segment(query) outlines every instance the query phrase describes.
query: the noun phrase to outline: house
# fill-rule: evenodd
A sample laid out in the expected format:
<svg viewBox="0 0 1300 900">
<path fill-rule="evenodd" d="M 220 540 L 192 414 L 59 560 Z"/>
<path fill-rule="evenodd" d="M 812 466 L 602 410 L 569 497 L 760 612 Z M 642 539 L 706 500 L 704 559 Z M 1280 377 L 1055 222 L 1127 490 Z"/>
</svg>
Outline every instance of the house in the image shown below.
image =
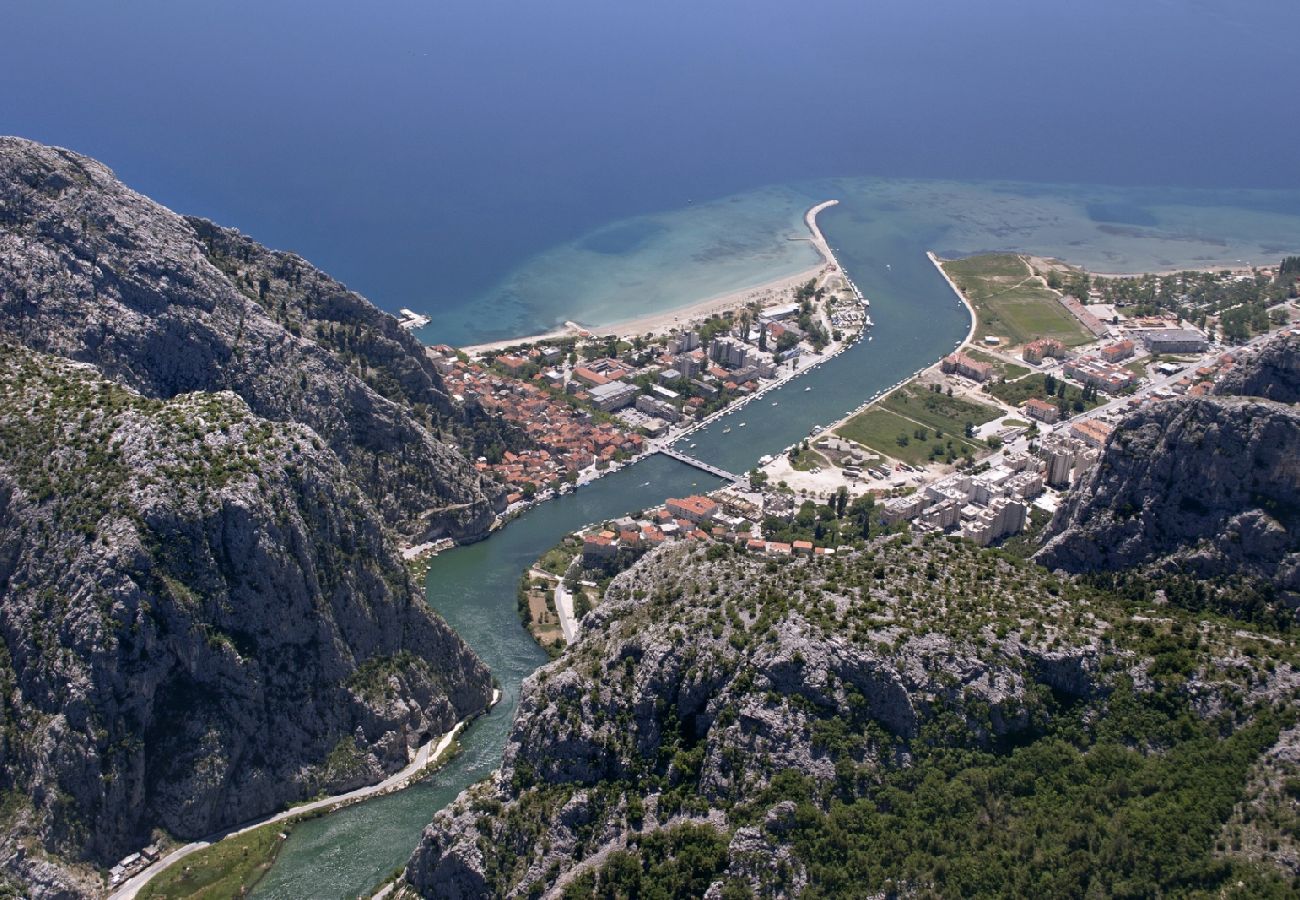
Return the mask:
<svg viewBox="0 0 1300 900">
<path fill-rule="evenodd" d="M 1113 430 L 1112 426 L 1096 420 L 1085 420 L 1071 424 L 1070 431 L 1071 436 L 1081 441 L 1089 447 L 1098 448 L 1103 446 Z"/>
<path fill-rule="evenodd" d="M 1135 351 L 1135 343 L 1130 339 L 1125 339 L 1106 346 L 1099 351 L 1102 358 L 1106 361 L 1112 363 L 1116 363 L 1133 356 Z"/>
<path fill-rule="evenodd" d="M 1065 348 L 1061 341 L 1049 338 L 1043 338 L 1031 342 L 1025 345 L 1022 350 L 1022 360 L 1032 364 L 1040 364 L 1045 358 L 1050 357 L 1062 360 L 1065 356 Z"/>
<path fill-rule="evenodd" d="M 993 367 L 989 364 L 980 362 L 962 353 L 953 353 L 943 358 L 940 369 L 945 373 L 955 373 L 979 382 L 987 381 L 992 375 Z"/>
<path fill-rule="evenodd" d="M 696 495 L 681 499 L 667 499 L 666 504 L 667 511 L 674 516 L 694 523 L 709 522 L 720 508 L 719 504 L 710 498 L 703 496 Z"/>
<path fill-rule="evenodd" d="M 1048 424 L 1055 424 L 1060 419 L 1060 411 L 1057 405 L 1039 398 L 1031 398 L 1022 403 L 1021 410 L 1028 416 Z"/>
</svg>

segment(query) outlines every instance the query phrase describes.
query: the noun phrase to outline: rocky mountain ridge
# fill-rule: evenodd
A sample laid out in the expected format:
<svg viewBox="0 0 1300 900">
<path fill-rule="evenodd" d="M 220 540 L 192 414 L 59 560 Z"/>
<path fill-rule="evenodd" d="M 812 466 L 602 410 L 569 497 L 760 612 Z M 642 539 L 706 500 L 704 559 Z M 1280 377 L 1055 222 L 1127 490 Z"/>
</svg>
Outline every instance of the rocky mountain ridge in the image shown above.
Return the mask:
<svg viewBox="0 0 1300 900">
<path fill-rule="evenodd" d="M 468 459 L 484 442 L 510 445 L 519 438 L 509 426 L 450 400 L 422 347 L 391 318 L 294 255 L 270 251 L 234 231 L 179 216 L 125 187 L 102 165 L 72 152 L 0 137 L 0 825 L 0 893 L 46 898 L 100 895 L 105 870 L 123 856 L 161 838 L 191 839 L 261 816 L 307 796 L 351 790 L 403 767 L 415 747 L 487 707 L 492 679 L 481 662 L 427 605 L 398 554 L 398 541 L 481 537 L 494 520 L 503 490 L 481 479 Z"/>
<path fill-rule="evenodd" d="M 68 151 L 14 138 L 0 138 L 0 331 L 34 349 L 96 366 L 109 378 L 151 397 L 165 398 L 192 391 L 234 391 L 262 418 L 304 424 L 319 434 L 395 531 L 416 542 L 446 536 L 469 540 L 484 535 L 502 502 L 503 489 L 480 478 L 463 451 L 475 452 L 478 433 L 495 438 L 503 426 L 475 411 L 452 404 L 421 345 L 389 316 L 293 254 L 270 251 L 238 233 L 200 219 L 184 218 L 127 188 L 102 164 Z"/>
<path fill-rule="evenodd" d="M 1283 336 L 1271 342 L 1217 385 L 1215 396 L 1171 400 L 1134 412 L 1121 422 L 1099 465 L 1069 494 L 1050 526 L 1037 560 L 1048 567 L 1077 572 L 1111 571 L 1136 568 L 1204 580 L 1227 576 L 1255 578 L 1282 592 L 1292 608 L 1300 604 L 1300 411 L 1293 404 L 1300 396 L 1300 337 Z"/>
<path fill-rule="evenodd" d="M 999 765 L 1018 748 L 1108 720 L 1108 708 L 1165 703 L 1164 652 L 1114 599 L 990 551 L 933 537 L 883 539 L 841 559 L 780 562 L 675 547 L 656 551 L 613 581 L 602 604 L 584 620 L 583 636 L 565 655 L 527 680 L 500 772 L 436 816 L 406 870 L 402 888 L 410 895 L 445 898 L 603 895 L 667 880 L 679 888 L 648 896 L 856 896 L 892 893 L 881 873 L 889 865 L 897 878 L 915 864 L 907 847 L 863 846 L 862 874 L 832 889 L 838 876 L 807 842 L 844 803 L 880 816 L 893 785 L 912 785 L 954 751 Z M 1300 675 L 1289 661 L 1267 674 L 1236 646 L 1235 625 L 1204 630 L 1196 655 L 1180 658 L 1179 694 L 1204 721 L 1250 733 L 1253 713 L 1300 688 Z M 929 879 L 969 865 L 969 879 L 996 867 L 957 837 L 924 877 L 911 870 L 911 892 L 970 893 Z M 939 832 L 972 827 L 935 821 L 933 810 L 917 817 Z M 1164 620 L 1160 630 L 1179 634 L 1187 623 Z"/>
<path fill-rule="evenodd" d="M 0 775 L 5 793 L 5 867 L 43 895 L 95 892 L 95 878 L 64 859 L 108 864 L 150 841 L 154 828 L 189 839 L 272 811 L 304 796 L 352 789 L 406 764 L 408 751 L 486 706 L 492 689 L 486 668 L 424 603 L 397 556 L 379 517 L 317 435 L 302 425 L 261 420 L 234 393 L 190 393 L 163 400 L 140 396 L 101 377 L 93 368 L 8 345 L 0 356 L 0 644 Z"/>
</svg>

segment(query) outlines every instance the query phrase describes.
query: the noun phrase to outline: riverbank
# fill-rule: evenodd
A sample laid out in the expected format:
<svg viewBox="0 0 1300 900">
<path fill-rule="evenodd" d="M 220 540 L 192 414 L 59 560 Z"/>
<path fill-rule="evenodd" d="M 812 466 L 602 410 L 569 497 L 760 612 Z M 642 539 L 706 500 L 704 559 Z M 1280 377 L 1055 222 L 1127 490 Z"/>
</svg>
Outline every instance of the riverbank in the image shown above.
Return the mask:
<svg viewBox="0 0 1300 900">
<path fill-rule="evenodd" d="M 285 822 L 333 812 L 364 800 L 401 790 L 428 774 L 447 760 L 445 756 L 456 737 L 471 721 L 491 710 L 500 701 L 501 691 L 494 689 L 493 696 L 487 708 L 458 722 L 438 739 L 427 742 L 418 749 L 407 766 L 380 782 L 348 792 L 308 802 L 235 828 L 216 833 L 178 848 L 135 875 L 110 893 L 108 900 L 133 900 L 148 883 L 182 860 L 225 840 L 239 836 L 274 823 Z"/>
</svg>

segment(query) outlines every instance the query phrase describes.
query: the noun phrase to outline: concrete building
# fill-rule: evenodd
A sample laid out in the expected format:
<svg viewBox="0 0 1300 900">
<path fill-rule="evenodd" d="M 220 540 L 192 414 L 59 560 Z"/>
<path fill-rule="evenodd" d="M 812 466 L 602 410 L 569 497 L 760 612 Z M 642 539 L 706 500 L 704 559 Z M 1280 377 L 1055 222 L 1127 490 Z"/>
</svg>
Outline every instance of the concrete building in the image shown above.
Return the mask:
<svg viewBox="0 0 1300 900">
<path fill-rule="evenodd" d="M 1170 353 L 1196 353 L 1205 352 L 1208 348 L 1208 341 L 1202 333 L 1191 329 L 1170 328 L 1152 330 L 1143 333 L 1141 337 L 1148 350 L 1153 354 Z"/>
<path fill-rule="evenodd" d="M 636 397 L 635 406 L 637 410 L 647 415 L 654 416 L 675 423 L 681 419 L 681 415 L 675 406 L 665 401 L 656 399 L 648 395 L 643 394 Z"/>
<path fill-rule="evenodd" d="M 710 347 L 710 359 L 730 369 L 742 368 L 746 365 L 749 349 L 744 343 L 730 337 L 714 339 Z"/>
<path fill-rule="evenodd" d="M 590 388 L 589 393 L 592 403 L 602 410 L 608 412 L 619 409 L 632 403 L 638 395 L 639 391 L 636 385 L 623 382 L 610 382 Z"/>
<path fill-rule="evenodd" d="M 688 332 L 676 332 L 671 335 L 668 341 L 667 347 L 670 353 L 675 354 L 680 354 L 689 352 L 699 347 L 700 343 L 698 332 L 690 331 Z"/>
<path fill-rule="evenodd" d="M 1050 424 L 1056 423 L 1060 417 L 1058 405 L 1039 398 L 1031 398 L 1022 403 L 1021 410 L 1029 417 Z"/>
<path fill-rule="evenodd" d="M 971 540 L 981 546 L 987 546 L 1002 537 L 1017 533 L 1023 529 L 1028 513 L 1027 506 L 1019 500 L 999 497 L 993 500 L 988 507 L 978 511 L 974 517 L 962 524 L 961 536 Z"/>
</svg>

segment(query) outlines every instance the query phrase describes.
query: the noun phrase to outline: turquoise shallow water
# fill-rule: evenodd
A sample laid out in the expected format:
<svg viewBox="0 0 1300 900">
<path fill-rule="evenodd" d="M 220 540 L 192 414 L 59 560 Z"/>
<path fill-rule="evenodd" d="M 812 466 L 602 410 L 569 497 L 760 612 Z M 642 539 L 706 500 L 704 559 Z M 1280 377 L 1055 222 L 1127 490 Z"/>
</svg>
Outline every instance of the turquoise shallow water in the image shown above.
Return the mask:
<svg viewBox="0 0 1300 900">
<path fill-rule="evenodd" d="M 518 309 L 517 334 L 572 317 L 567 298 L 600 316 L 602 297 L 612 297 L 608 320 L 739 287 L 805 267 L 808 244 L 785 240 L 802 230 L 802 213 L 813 203 L 835 196 L 843 202 L 823 213 L 819 222 L 845 268 L 872 301 L 873 337 L 689 439 L 689 453 L 737 472 L 839 417 L 876 391 L 935 361 L 966 333 L 969 316 L 924 255 L 928 248 L 946 255 L 986 249 L 1018 249 L 1065 258 L 1097 270 L 1131 271 L 1272 258 L 1300 247 L 1300 204 L 1294 196 L 1059 187 L 845 179 L 772 189 L 647 219 L 624 220 L 541 256 L 505 278 Z M 517 621 L 514 590 L 524 569 L 565 534 L 582 525 L 717 485 L 711 477 L 659 456 L 537 508 L 482 543 L 444 553 L 435 560 L 428 577 L 428 600 L 484 659 L 502 684 L 503 702 L 464 733 L 462 755 L 420 785 L 313 821 L 296 829 L 275 866 L 254 893 L 262 898 L 355 897 L 403 865 L 434 813 L 496 767 L 518 700 L 521 681 L 546 659 Z M 499 336 L 485 313 L 477 323 L 464 323 L 477 340 Z M 501 302 L 503 286 L 481 302 Z M 430 332 L 440 334 L 447 323 L 435 321 Z M 731 224 L 741 237 L 725 242 Z"/>
<path fill-rule="evenodd" d="M 1059 257 L 1097 272 L 1136 272 L 1252 262 L 1263 265 L 1300 250 L 1300 191 L 1202 190 L 868 178 L 841 178 L 772 186 L 664 212 L 620 220 L 524 260 L 466 306 L 431 311 L 432 323 L 419 335 L 432 342 L 473 343 L 543 332 L 571 319 L 596 328 L 797 273 L 818 262 L 801 217 L 810 206 L 827 199 L 839 199 L 842 206 L 825 214 L 841 243 L 876 248 L 869 252 L 903 261 L 930 248 L 949 256 L 1001 248 Z M 845 261 L 864 280 L 871 271 Z"/>
</svg>

